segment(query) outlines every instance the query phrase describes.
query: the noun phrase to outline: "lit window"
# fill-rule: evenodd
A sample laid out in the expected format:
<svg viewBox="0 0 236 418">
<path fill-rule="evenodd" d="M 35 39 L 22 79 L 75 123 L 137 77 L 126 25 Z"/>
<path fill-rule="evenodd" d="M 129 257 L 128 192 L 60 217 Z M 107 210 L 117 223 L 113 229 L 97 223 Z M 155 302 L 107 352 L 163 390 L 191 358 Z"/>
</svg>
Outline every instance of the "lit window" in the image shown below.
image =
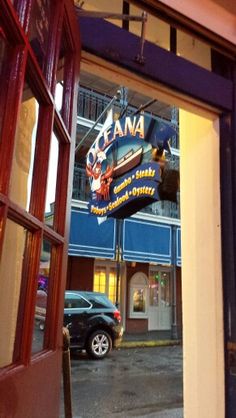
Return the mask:
<svg viewBox="0 0 236 418">
<path fill-rule="evenodd" d="M 136 318 L 140 318 L 147 317 L 148 285 L 148 280 L 144 273 L 139 272 L 141 273 L 136 273 L 132 278 L 130 284 L 130 317 Z"/>
</svg>

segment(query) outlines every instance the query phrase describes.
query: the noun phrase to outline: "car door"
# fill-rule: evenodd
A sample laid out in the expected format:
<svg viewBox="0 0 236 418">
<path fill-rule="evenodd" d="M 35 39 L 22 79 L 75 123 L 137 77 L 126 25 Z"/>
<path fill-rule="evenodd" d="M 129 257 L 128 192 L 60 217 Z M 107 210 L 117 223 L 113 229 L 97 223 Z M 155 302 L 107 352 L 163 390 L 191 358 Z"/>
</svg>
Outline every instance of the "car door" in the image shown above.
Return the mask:
<svg viewBox="0 0 236 418">
<path fill-rule="evenodd" d="M 71 340 L 71 347 L 76 346 L 83 348 L 86 337 L 87 328 L 89 313 L 92 307 L 91 303 L 81 295 L 76 292 L 66 292 L 65 298 L 64 319 L 64 325 L 69 329 Z"/>
</svg>

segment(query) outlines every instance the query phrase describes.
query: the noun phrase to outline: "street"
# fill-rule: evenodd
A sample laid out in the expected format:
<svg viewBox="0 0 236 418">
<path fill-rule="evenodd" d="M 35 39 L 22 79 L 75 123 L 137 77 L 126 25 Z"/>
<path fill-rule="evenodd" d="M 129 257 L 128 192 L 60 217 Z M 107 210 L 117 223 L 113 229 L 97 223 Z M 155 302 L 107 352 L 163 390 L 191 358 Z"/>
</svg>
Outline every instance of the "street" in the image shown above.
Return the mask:
<svg viewBox="0 0 236 418">
<path fill-rule="evenodd" d="M 130 417 L 149 418 L 183 418 L 182 359 L 182 349 L 179 345 L 170 347 L 160 347 L 144 348 L 122 349 L 114 351 L 105 359 L 101 361 L 90 360 L 83 352 L 72 359 L 73 418 L 126 418 Z M 60 418 L 64 417 L 63 405 L 62 403 Z"/>
</svg>

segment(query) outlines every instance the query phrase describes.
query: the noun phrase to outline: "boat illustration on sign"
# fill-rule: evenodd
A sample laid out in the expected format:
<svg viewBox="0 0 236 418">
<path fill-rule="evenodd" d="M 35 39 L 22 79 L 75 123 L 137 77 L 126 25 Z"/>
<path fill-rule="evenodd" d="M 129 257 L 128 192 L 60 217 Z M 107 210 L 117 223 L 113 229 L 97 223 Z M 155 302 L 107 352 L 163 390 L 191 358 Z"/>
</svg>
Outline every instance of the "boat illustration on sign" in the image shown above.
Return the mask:
<svg viewBox="0 0 236 418">
<path fill-rule="evenodd" d="M 140 148 L 139 148 L 135 151 L 132 149 L 127 152 L 124 156 L 117 160 L 116 164 L 113 169 L 113 178 L 114 178 L 118 177 L 134 168 L 135 167 L 140 164 L 141 159 L 143 150 L 141 146 Z"/>
</svg>

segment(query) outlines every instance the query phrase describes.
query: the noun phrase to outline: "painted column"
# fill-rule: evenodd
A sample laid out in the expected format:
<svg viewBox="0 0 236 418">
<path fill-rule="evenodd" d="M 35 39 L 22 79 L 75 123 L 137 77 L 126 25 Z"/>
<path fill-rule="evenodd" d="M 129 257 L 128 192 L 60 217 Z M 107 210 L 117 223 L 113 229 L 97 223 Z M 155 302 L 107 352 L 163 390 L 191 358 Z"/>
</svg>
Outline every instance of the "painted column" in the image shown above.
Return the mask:
<svg viewBox="0 0 236 418">
<path fill-rule="evenodd" d="M 218 120 L 214 121 L 180 110 L 180 178 L 182 260 L 183 323 L 184 393 L 184 417 L 189 418 L 224 418 L 225 414 L 224 385 L 224 350 L 223 327 L 222 279 L 221 264 L 221 234 L 220 211 L 220 183 L 219 160 L 219 129 Z"/>
</svg>

